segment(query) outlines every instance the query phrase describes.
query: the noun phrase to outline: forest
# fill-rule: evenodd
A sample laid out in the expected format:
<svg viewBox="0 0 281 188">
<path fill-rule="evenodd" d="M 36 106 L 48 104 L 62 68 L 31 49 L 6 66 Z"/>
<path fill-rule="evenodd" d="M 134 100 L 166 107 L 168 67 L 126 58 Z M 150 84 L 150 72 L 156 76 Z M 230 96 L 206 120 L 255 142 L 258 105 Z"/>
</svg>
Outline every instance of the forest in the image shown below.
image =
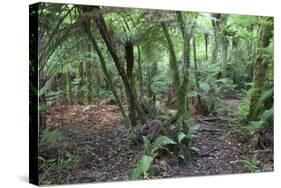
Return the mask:
<svg viewBox="0 0 281 188">
<path fill-rule="evenodd" d="M 224 174 L 263 172 L 273 171 L 273 17 L 254 16 L 144 9 L 62 4 L 40 3 L 36 9 L 30 8 L 30 19 L 38 19 L 38 36 L 32 35 L 30 40 L 38 40 L 38 59 L 29 61 L 31 73 L 38 68 L 39 87 L 37 91 L 31 83 L 31 90 L 35 96 L 39 98 L 39 153 L 38 158 L 39 184 L 58 184 L 136 180 Z"/>
</svg>

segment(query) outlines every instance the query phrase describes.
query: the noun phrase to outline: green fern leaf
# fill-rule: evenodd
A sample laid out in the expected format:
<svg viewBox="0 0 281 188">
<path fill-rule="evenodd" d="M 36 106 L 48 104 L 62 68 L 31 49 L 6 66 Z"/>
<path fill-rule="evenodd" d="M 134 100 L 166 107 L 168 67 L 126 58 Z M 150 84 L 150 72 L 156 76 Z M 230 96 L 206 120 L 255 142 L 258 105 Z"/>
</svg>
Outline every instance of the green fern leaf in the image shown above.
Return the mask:
<svg viewBox="0 0 281 188">
<path fill-rule="evenodd" d="M 153 155 L 157 155 L 157 150 L 162 149 L 164 149 L 162 148 L 166 145 L 172 144 L 176 144 L 176 142 L 168 137 L 166 136 L 159 136 L 152 144 L 151 154 Z"/>
<path fill-rule="evenodd" d="M 131 178 L 132 180 L 136 180 L 141 178 L 141 176 L 146 175 L 147 175 L 148 170 L 149 170 L 153 160 L 153 157 L 146 155 L 144 155 L 140 161 L 138 163 L 136 167 L 135 169 L 134 167 Z"/>
</svg>

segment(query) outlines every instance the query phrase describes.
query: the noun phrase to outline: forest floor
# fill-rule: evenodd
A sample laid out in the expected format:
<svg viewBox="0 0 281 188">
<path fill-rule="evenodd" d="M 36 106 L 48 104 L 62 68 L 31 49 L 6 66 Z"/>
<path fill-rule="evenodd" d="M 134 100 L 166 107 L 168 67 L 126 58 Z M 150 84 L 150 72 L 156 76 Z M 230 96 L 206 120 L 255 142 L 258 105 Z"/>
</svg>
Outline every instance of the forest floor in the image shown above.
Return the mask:
<svg viewBox="0 0 281 188">
<path fill-rule="evenodd" d="M 98 100 L 95 105 L 86 106 L 76 105 L 54 106 L 48 110 L 48 128 L 58 128 L 63 133 L 61 144 L 65 153 L 70 153 L 78 158 L 78 161 L 69 173 L 67 183 L 79 183 L 109 181 L 117 181 L 128 180 L 134 167 L 143 154 L 143 148 L 142 144 L 136 145 L 132 145 L 128 138 L 129 134 L 125 127 L 123 126 L 120 113 L 115 105 L 107 105 L 104 100 Z M 215 115 L 206 117 L 196 117 L 192 121 L 200 126 L 198 136 L 194 139 L 194 144 L 200 149 L 200 153 L 199 157 L 195 158 L 193 163 L 185 166 L 179 166 L 176 159 L 166 158 L 157 159 L 156 163 L 161 165 L 160 175 L 156 177 L 146 177 L 148 179 L 208 175 L 241 173 L 244 172 L 244 167 L 240 160 L 251 160 L 253 154 L 249 151 L 254 151 L 254 149 L 249 147 L 248 141 L 243 141 L 238 130 L 239 123 L 234 117 L 233 112 L 237 111 L 240 103 L 237 99 L 222 100 L 223 110 Z M 273 154 L 271 153 L 264 156 L 264 161 L 261 165 L 262 170 L 273 169 L 273 165 L 269 157 Z M 56 177 L 52 177 L 52 183 L 60 184 L 65 182 Z"/>
</svg>

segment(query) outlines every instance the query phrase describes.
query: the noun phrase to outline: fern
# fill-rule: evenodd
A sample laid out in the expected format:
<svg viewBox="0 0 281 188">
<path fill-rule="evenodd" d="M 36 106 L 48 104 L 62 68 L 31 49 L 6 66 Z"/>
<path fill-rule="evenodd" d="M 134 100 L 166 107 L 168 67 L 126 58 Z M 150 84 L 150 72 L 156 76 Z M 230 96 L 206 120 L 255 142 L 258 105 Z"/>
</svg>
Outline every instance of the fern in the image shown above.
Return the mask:
<svg viewBox="0 0 281 188">
<path fill-rule="evenodd" d="M 47 129 L 45 129 L 42 134 L 41 137 L 39 144 L 40 146 L 55 147 L 58 143 L 61 138 L 61 136 L 62 136 L 60 131 L 56 129 L 57 130 L 50 131 Z"/>
<path fill-rule="evenodd" d="M 160 136 L 158 137 L 157 137 L 155 141 L 152 144 L 152 148 L 150 152 L 153 155 L 157 155 L 157 151 L 164 148 L 165 145 L 174 144 L 175 144 L 177 143 L 168 137 L 166 136 Z"/>
<path fill-rule="evenodd" d="M 195 126 L 191 126 L 188 131 L 187 138 L 191 140 L 192 139 L 196 137 L 196 134 L 199 129 L 199 125 L 193 125 Z"/>
<path fill-rule="evenodd" d="M 153 157 L 152 156 L 144 155 L 140 161 L 138 163 L 136 167 L 135 169 L 134 167 L 131 178 L 133 180 L 135 180 L 139 179 L 143 176 L 147 176 L 148 170 L 149 170 L 153 160 Z"/>
<path fill-rule="evenodd" d="M 151 144 L 148 138 L 146 137 L 148 136 L 143 136 L 144 148 L 146 154 L 149 155 L 149 154 L 151 150 L 152 145 Z"/>
<path fill-rule="evenodd" d="M 263 107 L 265 101 L 270 98 L 273 94 L 273 89 L 269 89 L 271 90 L 268 90 L 262 93 L 262 94 L 258 101 L 257 106 L 256 108 L 260 108 Z"/>
</svg>

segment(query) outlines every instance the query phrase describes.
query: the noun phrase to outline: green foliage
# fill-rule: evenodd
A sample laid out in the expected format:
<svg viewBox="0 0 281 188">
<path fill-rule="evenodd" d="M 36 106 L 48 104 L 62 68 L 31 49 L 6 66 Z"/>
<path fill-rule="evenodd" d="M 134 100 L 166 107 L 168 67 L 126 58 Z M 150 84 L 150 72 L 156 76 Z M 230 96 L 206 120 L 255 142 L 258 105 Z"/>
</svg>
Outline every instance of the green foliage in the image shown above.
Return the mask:
<svg viewBox="0 0 281 188">
<path fill-rule="evenodd" d="M 57 129 L 56 129 L 52 131 L 47 130 L 49 129 L 45 129 L 42 134 L 40 139 L 39 146 L 41 147 L 45 147 L 52 148 L 57 146 L 60 140 L 62 135 L 60 131 Z"/>
<path fill-rule="evenodd" d="M 267 90 L 264 92 L 262 94 L 257 103 L 256 108 L 263 108 L 263 107 L 265 103 L 265 101 L 266 101 L 271 97 L 273 96 L 273 88 L 272 88 L 268 90 Z"/>
<path fill-rule="evenodd" d="M 247 128 L 251 135 L 254 135 L 257 131 L 257 130 L 261 129 L 272 128 L 273 124 L 272 126 L 273 114 L 273 107 L 267 110 L 264 110 L 262 114 L 259 116 L 259 120 L 257 121 L 250 121 L 248 126 L 247 127 Z"/>
<path fill-rule="evenodd" d="M 190 126 L 188 130 L 187 139 L 191 140 L 195 138 L 197 135 L 198 131 L 200 127 L 199 125 L 192 125 L 194 126 Z"/>
<path fill-rule="evenodd" d="M 86 157 L 90 158 L 91 157 L 95 155 L 95 148 L 89 145 L 86 145 L 85 148 L 84 152 Z"/>
<path fill-rule="evenodd" d="M 172 144 L 176 144 L 177 143 L 168 137 L 166 136 L 160 136 L 155 139 L 151 144 L 149 140 L 146 136 L 143 136 L 144 147 L 146 155 L 147 155 L 153 156 L 153 158 L 157 156 L 158 155 L 158 151 L 162 149 L 165 149 L 165 146 L 168 145 Z"/>
<path fill-rule="evenodd" d="M 53 180 L 48 180 L 48 178 L 47 177 L 54 174 L 58 176 L 55 176 L 58 180 L 63 182 L 68 183 L 72 168 L 79 162 L 77 156 L 73 155 L 69 153 L 65 153 L 67 154 L 64 156 L 59 155 L 58 158 L 54 159 L 47 159 L 41 156 L 38 157 L 38 160 L 39 170 L 43 172 L 40 174 L 39 179 L 40 184 L 44 184 L 46 183 L 51 184 Z"/>
<path fill-rule="evenodd" d="M 144 155 L 140 161 L 138 162 L 137 166 L 133 169 L 131 179 L 134 180 L 140 179 L 143 176 L 147 176 L 148 174 L 148 172 L 151 166 L 152 162 L 155 159 L 152 156 Z"/>
<path fill-rule="evenodd" d="M 76 156 L 69 153 L 66 153 L 66 159 L 62 159 L 64 158 L 58 160 L 57 168 L 58 170 L 58 174 L 63 175 L 67 175 L 69 174 L 71 169 L 72 169 L 72 167 L 78 163 L 78 158 Z"/>
<path fill-rule="evenodd" d="M 159 138 L 158 136 L 152 144 L 151 150 L 149 152 L 152 156 L 157 155 L 159 150 L 164 149 L 165 149 L 165 146 L 168 145 L 172 144 L 176 144 L 176 142 L 166 136 L 159 136 Z"/>
<path fill-rule="evenodd" d="M 39 167 L 38 167 L 40 171 L 48 171 L 48 169 L 54 166 L 56 162 L 56 159 L 46 159 L 40 156 L 38 158 L 38 163 Z"/>
<path fill-rule="evenodd" d="M 184 131 L 180 130 L 178 131 L 177 136 L 177 143 L 174 148 L 174 153 L 178 159 L 179 163 L 179 165 L 187 165 L 199 151 L 199 147 L 198 149 L 193 143 L 193 139 L 196 138 L 198 130 L 199 130 L 199 125 L 194 125 L 189 127 L 186 133 Z"/>
<path fill-rule="evenodd" d="M 242 100 L 241 101 L 241 102 L 239 106 L 239 110 L 237 114 L 239 120 L 241 120 L 241 121 L 246 119 L 249 113 L 249 109 L 250 101 L 248 97 L 247 97 Z"/>
<path fill-rule="evenodd" d="M 138 163 L 136 167 L 134 168 L 132 172 L 131 179 L 135 180 L 140 178 L 143 176 L 147 176 L 152 163 L 155 158 L 159 153 L 160 150 L 163 150 L 168 149 L 164 146 L 176 144 L 176 142 L 166 136 L 160 136 L 158 137 L 151 143 L 147 137 L 145 136 L 143 136 L 143 138 L 145 154 L 142 158 Z"/>
<path fill-rule="evenodd" d="M 256 154 L 254 155 L 253 156 L 251 160 L 240 160 L 240 161 L 244 166 L 244 172 L 250 172 L 250 173 L 254 172 L 258 172 L 261 170 L 258 170 L 258 165 L 259 165 L 261 161 L 257 160 L 257 158 Z"/>
</svg>

